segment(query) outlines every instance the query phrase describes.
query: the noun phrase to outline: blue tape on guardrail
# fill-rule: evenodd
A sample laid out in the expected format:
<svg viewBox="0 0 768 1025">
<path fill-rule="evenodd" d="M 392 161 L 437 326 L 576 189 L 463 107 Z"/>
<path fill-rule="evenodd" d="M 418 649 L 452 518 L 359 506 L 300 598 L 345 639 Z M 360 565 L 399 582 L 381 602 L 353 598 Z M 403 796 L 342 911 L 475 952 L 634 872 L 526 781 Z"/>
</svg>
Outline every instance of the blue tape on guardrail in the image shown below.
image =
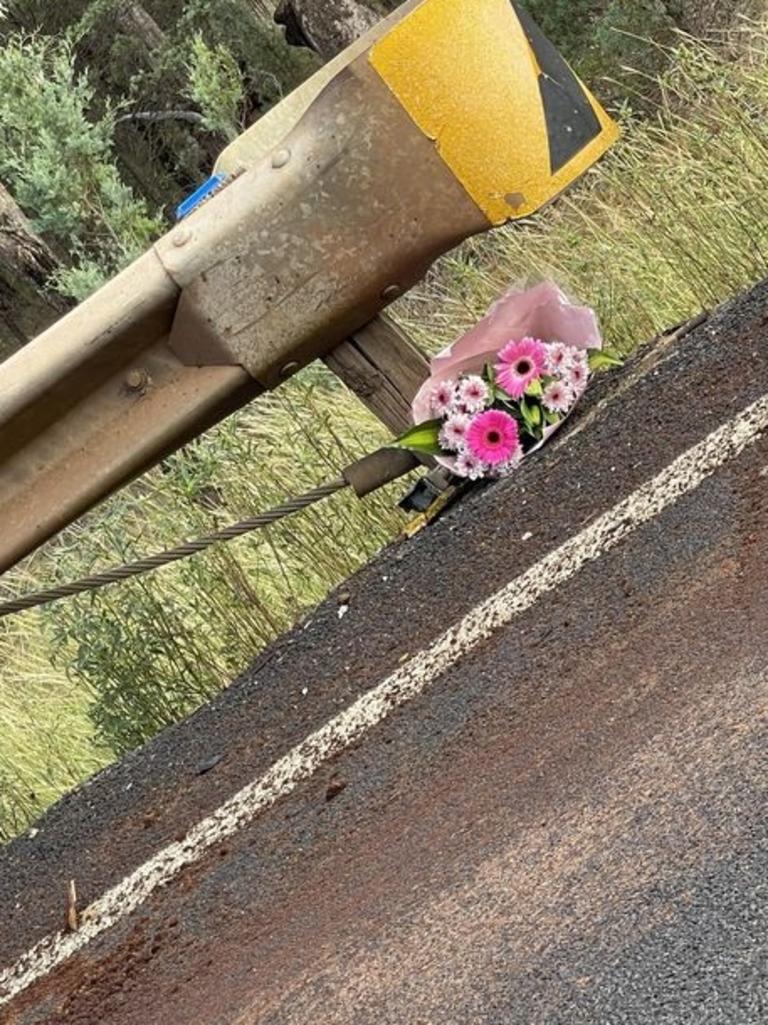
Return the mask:
<svg viewBox="0 0 768 1025">
<path fill-rule="evenodd" d="M 209 198 L 223 186 L 228 182 L 229 175 L 222 173 L 218 173 L 213 175 L 178 206 L 176 212 L 176 217 L 177 221 L 182 220 L 194 211 L 198 206 Z"/>
</svg>

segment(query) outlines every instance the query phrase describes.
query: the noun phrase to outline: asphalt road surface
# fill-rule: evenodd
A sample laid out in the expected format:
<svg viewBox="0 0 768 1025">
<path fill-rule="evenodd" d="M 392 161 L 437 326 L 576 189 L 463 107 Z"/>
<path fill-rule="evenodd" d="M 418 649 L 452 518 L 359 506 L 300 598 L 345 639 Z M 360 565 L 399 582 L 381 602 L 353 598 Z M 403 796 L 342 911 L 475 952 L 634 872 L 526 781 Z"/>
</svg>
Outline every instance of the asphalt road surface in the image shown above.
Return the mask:
<svg viewBox="0 0 768 1025">
<path fill-rule="evenodd" d="M 346 616 L 333 597 L 213 704 L 58 804 L 31 835 L 0 851 L 0 1020 L 5 1025 L 489 1025 L 751 1024 L 768 1015 L 768 287 L 761 285 L 676 345 L 659 346 L 598 386 L 573 424 L 512 480 L 478 490 L 426 532 L 389 550 L 350 583 Z M 68 880 L 75 879 L 83 917 L 76 933 L 64 928 Z"/>
</svg>

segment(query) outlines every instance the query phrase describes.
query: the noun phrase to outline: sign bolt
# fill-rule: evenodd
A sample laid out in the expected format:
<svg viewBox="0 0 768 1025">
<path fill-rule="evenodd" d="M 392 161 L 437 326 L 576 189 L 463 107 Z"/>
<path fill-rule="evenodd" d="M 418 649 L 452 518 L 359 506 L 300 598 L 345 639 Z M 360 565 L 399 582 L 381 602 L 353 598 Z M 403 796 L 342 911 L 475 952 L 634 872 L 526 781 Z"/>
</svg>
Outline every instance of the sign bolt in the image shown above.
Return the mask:
<svg viewBox="0 0 768 1025">
<path fill-rule="evenodd" d="M 286 166 L 289 162 L 291 158 L 291 150 L 286 148 L 276 151 L 272 158 L 272 167 L 276 169 L 280 169 Z"/>
<path fill-rule="evenodd" d="M 129 391 L 136 392 L 143 392 L 147 388 L 149 381 L 149 376 L 146 370 L 142 369 L 134 369 L 128 373 L 125 383 Z"/>
</svg>

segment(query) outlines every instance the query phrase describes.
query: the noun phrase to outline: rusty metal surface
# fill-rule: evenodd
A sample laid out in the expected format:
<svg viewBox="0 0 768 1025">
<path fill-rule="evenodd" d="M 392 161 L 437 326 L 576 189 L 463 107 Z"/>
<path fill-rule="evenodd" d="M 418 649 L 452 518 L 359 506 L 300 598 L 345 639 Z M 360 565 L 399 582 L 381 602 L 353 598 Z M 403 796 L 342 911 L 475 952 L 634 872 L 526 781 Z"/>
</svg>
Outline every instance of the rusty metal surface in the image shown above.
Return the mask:
<svg viewBox="0 0 768 1025">
<path fill-rule="evenodd" d="M 408 0 L 343 51 L 331 59 L 318 71 L 294 90 L 281 102 L 261 116 L 258 120 L 222 151 L 215 165 L 215 171 L 233 175 L 257 164 L 268 154 L 277 148 L 288 133 L 292 131 L 329 82 L 340 72 L 346 68 L 420 4 L 424 0 Z"/>
<path fill-rule="evenodd" d="M 0 378 L 0 573 L 105 496 L 251 398 L 266 386 L 272 387 L 364 325 L 441 252 L 470 233 L 489 226 L 377 78 L 365 65 L 329 87 L 288 141 L 287 162 L 280 153 L 240 179 L 116 279 L 3 366 Z M 441 179 L 422 178 L 419 189 L 392 190 L 392 178 L 403 174 L 410 159 L 428 176 L 439 171 Z M 396 160 L 380 167 L 382 152 L 396 137 L 403 145 Z M 434 202 L 419 204 L 432 187 L 438 189 Z M 376 235 L 390 240 L 388 245 L 370 241 Z"/>
<path fill-rule="evenodd" d="M 334 78 L 297 126 L 282 142 L 279 150 L 239 177 L 213 202 L 204 206 L 155 247 L 163 265 L 183 291 L 171 336 L 173 348 L 185 362 L 213 364 L 223 362 L 241 365 L 266 389 L 283 381 L 288 364 L 295 369 L 329 352 L 419 280 L 437 257 L 468 237 L 492 226 L 439 155 L 433 141 L 421 132 L 363 56 Z"/>
<path fill-rule="evenodd" d="M 764 435 L 601 557 L 590 560 L 564 584 L 442 672 L 435 685 L 345 749 L 272 807 L 247 821 L 76 953 L 0 1007 L 2 1025 L 263 1025 L 472 1022 L 500 1025 L 578 1025 L 597 1022 L 749 1025 L 764 1021 L 768 987 L 767 797 L 768 633 L 768 441 Z M 768 390 L 768 286 L 761 286 L 679 344 L 646 356 L 598 388 L 565 433 L 511 480 L 479 491 L 426 532 L 384 554 L 273 649 L 219 700 L 59 805 L 40 824 L 40 832 L 0 851 L 0 966 L 10 965 L 65 922 L 67 886 L 75 878 L 82 909 L 183 835 L 308 736 L 433 642 L 439 632 L 623 501 Z"/>
<path fill-rule="evenodd" d="M 2 366 L 0 384 L 0 572 L 4 571 L 103 497 L 253 397 L 260 389 L 240 367 L 201 368 L 184 366 L 167 345 L 178 292 L 151 252 Z"/>
</svg>

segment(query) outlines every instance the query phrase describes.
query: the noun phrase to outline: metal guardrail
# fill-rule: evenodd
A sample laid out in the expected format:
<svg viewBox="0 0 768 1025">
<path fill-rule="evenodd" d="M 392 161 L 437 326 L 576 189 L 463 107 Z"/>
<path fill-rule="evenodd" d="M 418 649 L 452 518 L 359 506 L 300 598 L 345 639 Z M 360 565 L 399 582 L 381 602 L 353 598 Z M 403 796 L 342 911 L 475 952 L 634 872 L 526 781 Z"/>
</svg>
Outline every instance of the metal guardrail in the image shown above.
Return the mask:
<svg viewBox="0 0 768 1025">
<path fill-rule="evenodd" d="M 617 128 L 523 11 L 508 0 L 411 0 L 327 66 L 226 150 L 215 169 L 228 184 L 108 285 L 3 365 L 0 376 L 0 574 L 115 489 L 265 390 L 274 388 L 314 359 L 323 358 L 395 430 L 427 366 L 423 358 L 392 324 L 376 316 L 422 277 L 434 260 L 467 237 L 530 214 L 553 199 L 597 160 L 617 137 Z"/>
</svg>

